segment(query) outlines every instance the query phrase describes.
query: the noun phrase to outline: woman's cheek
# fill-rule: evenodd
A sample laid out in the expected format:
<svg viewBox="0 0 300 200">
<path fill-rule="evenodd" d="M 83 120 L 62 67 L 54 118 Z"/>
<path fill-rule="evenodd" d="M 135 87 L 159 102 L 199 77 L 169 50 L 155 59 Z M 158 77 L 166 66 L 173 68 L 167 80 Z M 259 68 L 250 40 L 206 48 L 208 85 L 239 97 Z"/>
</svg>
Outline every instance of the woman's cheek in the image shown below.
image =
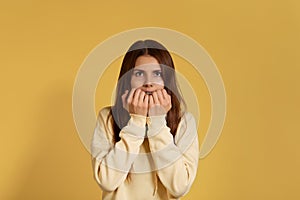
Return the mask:
<svg viewBox="0 0 300 200">
<path fill-rule="evenodd" d="M 164 88 L 164 81 L 162 80 L 156 80 L 155 83 L 156 86 L 157 84 L 157 88 L 160 89 Z"/>
<path fill-rule="evenodd" d="M 138 79 L 132 78 L 131 83 L 131 88 L 138 88 L 142 86 L 143 86 L 143 81 L 142 81 Z"/>
</svg>

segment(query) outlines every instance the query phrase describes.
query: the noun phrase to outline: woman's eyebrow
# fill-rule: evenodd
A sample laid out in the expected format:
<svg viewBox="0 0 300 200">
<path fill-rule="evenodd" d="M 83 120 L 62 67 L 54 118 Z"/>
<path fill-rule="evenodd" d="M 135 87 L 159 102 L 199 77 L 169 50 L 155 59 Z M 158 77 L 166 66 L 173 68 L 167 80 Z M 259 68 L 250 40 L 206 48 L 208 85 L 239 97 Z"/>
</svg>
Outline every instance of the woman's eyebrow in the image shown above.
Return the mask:
<svg viewBox="0 0 300 200">
<path fill-rule="evenodd" d="M 145 72 L 145 70 L 139 69 L 133 69 L 133 72 L 137 72 L 135 71 L 141 72 Z M 162 72 L 162 70 L 160 69 L 156 69 L 152 70 L 152 72 Z"/>
<path fill-rule="evenodd" d="M 132 71 L 146 72 L 144 70 L 140 69 L 135 69 Z"/>
</svg>

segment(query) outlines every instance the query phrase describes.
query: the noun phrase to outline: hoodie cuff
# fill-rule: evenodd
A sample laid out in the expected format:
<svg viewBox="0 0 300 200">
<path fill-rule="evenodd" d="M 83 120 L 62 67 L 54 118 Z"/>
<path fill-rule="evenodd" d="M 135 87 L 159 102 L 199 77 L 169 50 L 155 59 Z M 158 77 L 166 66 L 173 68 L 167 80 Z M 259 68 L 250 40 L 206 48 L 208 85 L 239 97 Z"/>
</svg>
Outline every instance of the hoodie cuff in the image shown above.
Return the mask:
<svg viewBox="0 0 300 200">
<path fill-rule="evenodd" d="M 139 138 L 143 138 L 145 137 L 146 127 L 146 117 L 141 115 L 134 115 L 130 114 L 131 117 L 128 122 L 127 126 L 123 127 L 122 131 L 120 133 L 120 138 L 123 133 L 127 133 L 128 134 Z"/>
<path fill-rule="evenodd" d="M 137 126 L 141 127 L 145 127 L 146 123 L 146 116 L 134 114 L 130 114 L 130 118 L 131 117 L 129 121 L 129 123 L 135 124 Z"/>
<path fill-rule="evenodd" d="M 162 115 L 156 116 L 153 116 L 147 117 L 146 121 L 147 121 L 148 128 L 148 132 L 147 136 L 150 137 L 152 137 L 159 133 L 163 128 L 169 128 L 167 127 L 166 118 L 166 114 Z"/>
</svg>

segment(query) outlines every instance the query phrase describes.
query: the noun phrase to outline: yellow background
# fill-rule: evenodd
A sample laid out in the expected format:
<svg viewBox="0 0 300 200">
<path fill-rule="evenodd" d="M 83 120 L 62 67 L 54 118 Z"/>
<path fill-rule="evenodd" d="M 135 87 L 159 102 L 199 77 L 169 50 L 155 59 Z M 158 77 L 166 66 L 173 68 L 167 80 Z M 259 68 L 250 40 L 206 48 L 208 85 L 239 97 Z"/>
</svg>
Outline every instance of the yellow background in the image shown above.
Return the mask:
<svg viewBox="0 0 300 200">
<path fill-rule="evenodd" d="M 69 1 L 64 0 L 40 1 L 19 1 L 1 1 L 0 12 L 0 48 L 1 90 L 0 191 L 0 200 L 31 199 L 73 199 L 100 199 L 101 192 L 92 177 L 90 156 L 81 143 L 74 125 L 72 114 L 72 91 L 77 71 L 84 59 L 95 46 L 112 35 L 133 28 L 152 26 L 170 28 L 186 34 L 193 38 L 207 50 L 217 65 L 223 78 L 227 94 L 227 115 L 223 131 L 219 141 L 209 156 L 200 161 L 197 178 L 189 193 L 184 199 L 203 199 L 207 200 L 234 199 L 252 200 L 257 199 L 299 199 L 300 172 L 299 137 L 300 93 L 299 87 L 300 3 L 296 0 L 277 1 L 265 0 L 240 1 L 236 0 L 218 1 L 214 0 L 156 1 Z M 204 133 L 208 122 L 207 114 L 200 133 Z M 203 108 L 205 112 L 209 114 L 209 108 Z M 102 92 L 97 89 L 97 96 Z"/>
</svg>

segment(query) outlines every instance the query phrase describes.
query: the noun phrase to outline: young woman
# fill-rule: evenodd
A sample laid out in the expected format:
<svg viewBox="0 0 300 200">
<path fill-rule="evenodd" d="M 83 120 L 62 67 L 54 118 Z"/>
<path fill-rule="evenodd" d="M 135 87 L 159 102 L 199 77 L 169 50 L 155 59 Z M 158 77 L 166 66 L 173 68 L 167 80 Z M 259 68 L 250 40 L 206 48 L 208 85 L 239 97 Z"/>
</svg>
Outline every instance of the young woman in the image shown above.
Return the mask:
<svg viewBox="0 0 300 200">
<path fill-rule="evenodd" d="M 177 86 L 174 65 L 170 54 L 164 46 L 154 40 L 136 41 L 126 53 L 122 63 L 116 93 L 116 98 L 114 106 L 101 109 L 98 115 L 92 143 L 92 151 L 94 174 L 96 180 L 103 192 L 102 199 L 129 200 L 178 199 L 188 192 L 196 176 L 199 152 L 196 126 L 194 118 L 190 113 L 184 111 L 185 104 Z"/>
</svg>

